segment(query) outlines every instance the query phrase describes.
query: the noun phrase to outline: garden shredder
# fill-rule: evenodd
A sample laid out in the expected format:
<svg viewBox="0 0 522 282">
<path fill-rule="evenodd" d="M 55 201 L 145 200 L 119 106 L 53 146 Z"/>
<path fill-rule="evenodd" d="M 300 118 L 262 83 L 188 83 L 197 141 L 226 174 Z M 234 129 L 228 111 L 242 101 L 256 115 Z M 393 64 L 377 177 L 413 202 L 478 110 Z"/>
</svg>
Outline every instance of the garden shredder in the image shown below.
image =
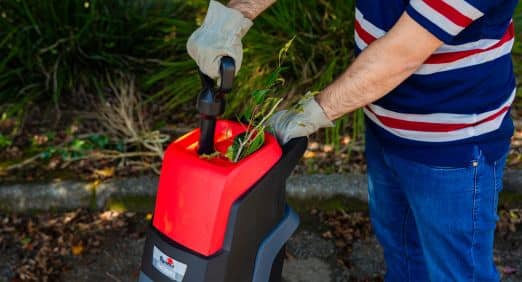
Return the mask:
<svg viewBox="0 0 522 282">
<path fill-rule="evenodd" d="M 203 88 L 198 98 L 197 106 L 201 116 L 200 127 L 181 137 L 169 145 L 164 155 L 153 217 L 146 239 L 139 278 L 140 282 L 156 281 L 197 282 L 235 282 L 252 281 L 257 282 L 280 281 L 286 243 L 299 224 L 299 216 L 285 203 L 285 181 L 306 149 L 307 141 L 305 137 L 293 139 L 281 148 L 273 135 L 265 133 L 265 142 L 260 149 L 235 164 L 222 157 L 209 157 L 216 151 L 223 153 L 232 144 L 234 137 L 246 131 L 246 126 L 237 122 L 216 119 L 224 110 L 224 95 L 232 90 L 235 71 L 234 59 L 223 56 L 220 66 L 220 84 L 218 88 L 212 79 L 200 72 Z"/>
</svg>

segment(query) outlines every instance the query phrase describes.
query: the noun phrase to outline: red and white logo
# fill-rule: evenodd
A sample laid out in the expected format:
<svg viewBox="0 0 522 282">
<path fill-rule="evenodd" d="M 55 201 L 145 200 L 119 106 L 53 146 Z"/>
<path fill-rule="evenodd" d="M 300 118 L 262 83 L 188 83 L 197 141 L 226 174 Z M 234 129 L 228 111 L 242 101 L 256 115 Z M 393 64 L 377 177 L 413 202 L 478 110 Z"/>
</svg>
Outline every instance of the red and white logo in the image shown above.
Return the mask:
<svg viewBox="0 0 522 282">
<path fill-rule="evenodd" d="M 172 258 L 168 257 L 166 261 L 168 265 L 171 265 L 172 266 L 174 262 Z"/>
<path fill-rule="evenodd" d="M 152 265 L 160 272 L 171 279 L 176 282 L 180 282 L 182 281 L 187 269 L 187 265 L 170 257 L 164 253 L 155 246 L 154 245 L 153 252 Z"/>
</svg>

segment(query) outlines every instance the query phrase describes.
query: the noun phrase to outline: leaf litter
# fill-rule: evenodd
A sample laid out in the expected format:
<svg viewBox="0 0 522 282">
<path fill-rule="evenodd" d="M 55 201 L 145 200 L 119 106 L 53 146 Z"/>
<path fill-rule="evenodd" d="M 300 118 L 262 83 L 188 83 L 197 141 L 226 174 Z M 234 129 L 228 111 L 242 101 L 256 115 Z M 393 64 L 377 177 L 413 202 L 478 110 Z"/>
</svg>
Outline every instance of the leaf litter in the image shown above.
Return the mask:
<svg viewBox="0 0 522 282">
<path fill-rule="evenodd" d="M 0 214 L 0 253 L 15 253 L 15 260 L 10 267 L 11 281 L 59 281 L 63 273 L 72 269 L 76 257 L 100 254 L 103 250 L 103 243 L 112 238 L 124 237 L 137 239 L 144 237 L 146 229 L 151 218 L 151 214 L 107 211 L 90 211 L 86 209 L 79 209 L 74 211 L 62 213 L 45 213 L 33 215 L 5 214 Z M 347 212 L 341 209 L 327 211 L 316 209 L 310 209 L 310 215 L 318 219 L 324 227 L 319 234 L 324 238 L 333 241 L 337 250 L 337 262 L 341 267 L 352 268 L 350 260 L 353 244 L 358 241 L 365 240 L 372 236 L 370 221 L 366 212 Z M 497 226 L 497 235 L 509 240 L 516 232 L 520 233 L 522 210 L 502 207 L 499 211 L 500 219 Z M 520 271 L 519 266 L 507 263 L 502 264 L 503 258 L 496 258 L 503 276 L 517 275 Z"/>
<path fill-rule="evenodd" d="M 145 229 L 148 224 L 145 214 L 107 211 L 103 212 L 93 212 L 82 208 L 71 212 L 63 213 L 46 213 L 35 215 L 0 214 L 0 252 L 14 251 L 16 255 L 16 260 L 10 271 L 12 275 L 11 281 L 58 281 L 62 273 L 72 268 L 72 257 L 102 252 L 101 246 L 104 239 L 115 233 L 130 238 L 140 238 L 144 236 Z"/>
</svg>

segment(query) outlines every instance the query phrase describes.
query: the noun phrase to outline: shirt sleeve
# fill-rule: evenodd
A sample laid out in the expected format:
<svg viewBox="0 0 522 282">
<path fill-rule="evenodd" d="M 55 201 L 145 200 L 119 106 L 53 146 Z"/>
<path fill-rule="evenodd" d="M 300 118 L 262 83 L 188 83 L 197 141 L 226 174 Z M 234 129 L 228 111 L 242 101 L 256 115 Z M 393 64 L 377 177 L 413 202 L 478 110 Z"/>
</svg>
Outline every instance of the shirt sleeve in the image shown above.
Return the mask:
<svg viewBox="0 0 522 282">
<path fill-rule="evenodd" d="M 406 10 L 409 16 L 439 39 L 445 43 L 449 43 L 456 36 L 475 21 L 482 17 L 484 13 L 495 5 L 497 1 L 487 0 L 410 0 Z"/>
</svg>

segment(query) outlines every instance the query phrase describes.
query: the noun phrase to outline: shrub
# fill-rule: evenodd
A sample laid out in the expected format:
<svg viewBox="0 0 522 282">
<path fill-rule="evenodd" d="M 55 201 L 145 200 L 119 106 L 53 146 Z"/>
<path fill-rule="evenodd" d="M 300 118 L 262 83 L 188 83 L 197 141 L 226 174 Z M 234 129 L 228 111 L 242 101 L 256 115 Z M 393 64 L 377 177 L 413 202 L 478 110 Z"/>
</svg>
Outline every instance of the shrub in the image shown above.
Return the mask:
<svg viewBox="0 0 522 282">
<path fill-rule="evenodd" d="M 0 0 L 0 55 L 0 103 L 34 100 L 51 100 L 57 103 L 61 96 L 72 94 L 81 88 L 89 93 L 97 94 L 102 85 L 103 78 L 106 74 L 119 70 L 129 72 L 142 73 L 159 58 L 166 55 L 162 49 L 158 48 L 166 38 L 173 36 L 172 23 L 168 20 L 186 12 L 187 6 L 180 1 L 160 1 L 88 0 L 84 1 L 72 0 Z"/>
<path fill-rule="evenodd" d="M 179 109 L 181 105 L 192 104 L 200 88 L 195 64 L 187 55 L 185 49 L 186 40 L 202 21 L 208 4 L 208 0 L 137 0 L 133 1 L 115 0 L 0 0 L 0 54 L 4 55 L 0 60 L 0 105 L 13 102 L 16 109 L 22 109 L 27 103 L 60 102 L 62 97 L 80 92 L 90 95 L 101 95 L 109 88 L 107 78 L 122 72 L 134 75 L 145 102 L 161 105 L 165 114 Z M 279 96 L 286 97 L 285 104 L 296 100 L 296 94 L 321 89 L 343 71 L 352 59 L 354 1 L 295 0 L 280 0 L 257 19 L 254 26 L 244 39 L 245 53 L 242 69 L 237 80 L 235 91 L 227 99 L 227 117 L 233 117 L 244 108 L 244 99 L 255 89 L 262 88 L 264 77 L 279 64 L 277 51 L 293 37 L 294 42 L 282 67 L 282 76 L 286 83 Z M 349 118 L 338 122 L 338 127 L 328 131 L 327 136 L 334 141 L 345 127 L 356 125 L 360 129 L 360 121 L 354 122 Z"/>
</svg>

